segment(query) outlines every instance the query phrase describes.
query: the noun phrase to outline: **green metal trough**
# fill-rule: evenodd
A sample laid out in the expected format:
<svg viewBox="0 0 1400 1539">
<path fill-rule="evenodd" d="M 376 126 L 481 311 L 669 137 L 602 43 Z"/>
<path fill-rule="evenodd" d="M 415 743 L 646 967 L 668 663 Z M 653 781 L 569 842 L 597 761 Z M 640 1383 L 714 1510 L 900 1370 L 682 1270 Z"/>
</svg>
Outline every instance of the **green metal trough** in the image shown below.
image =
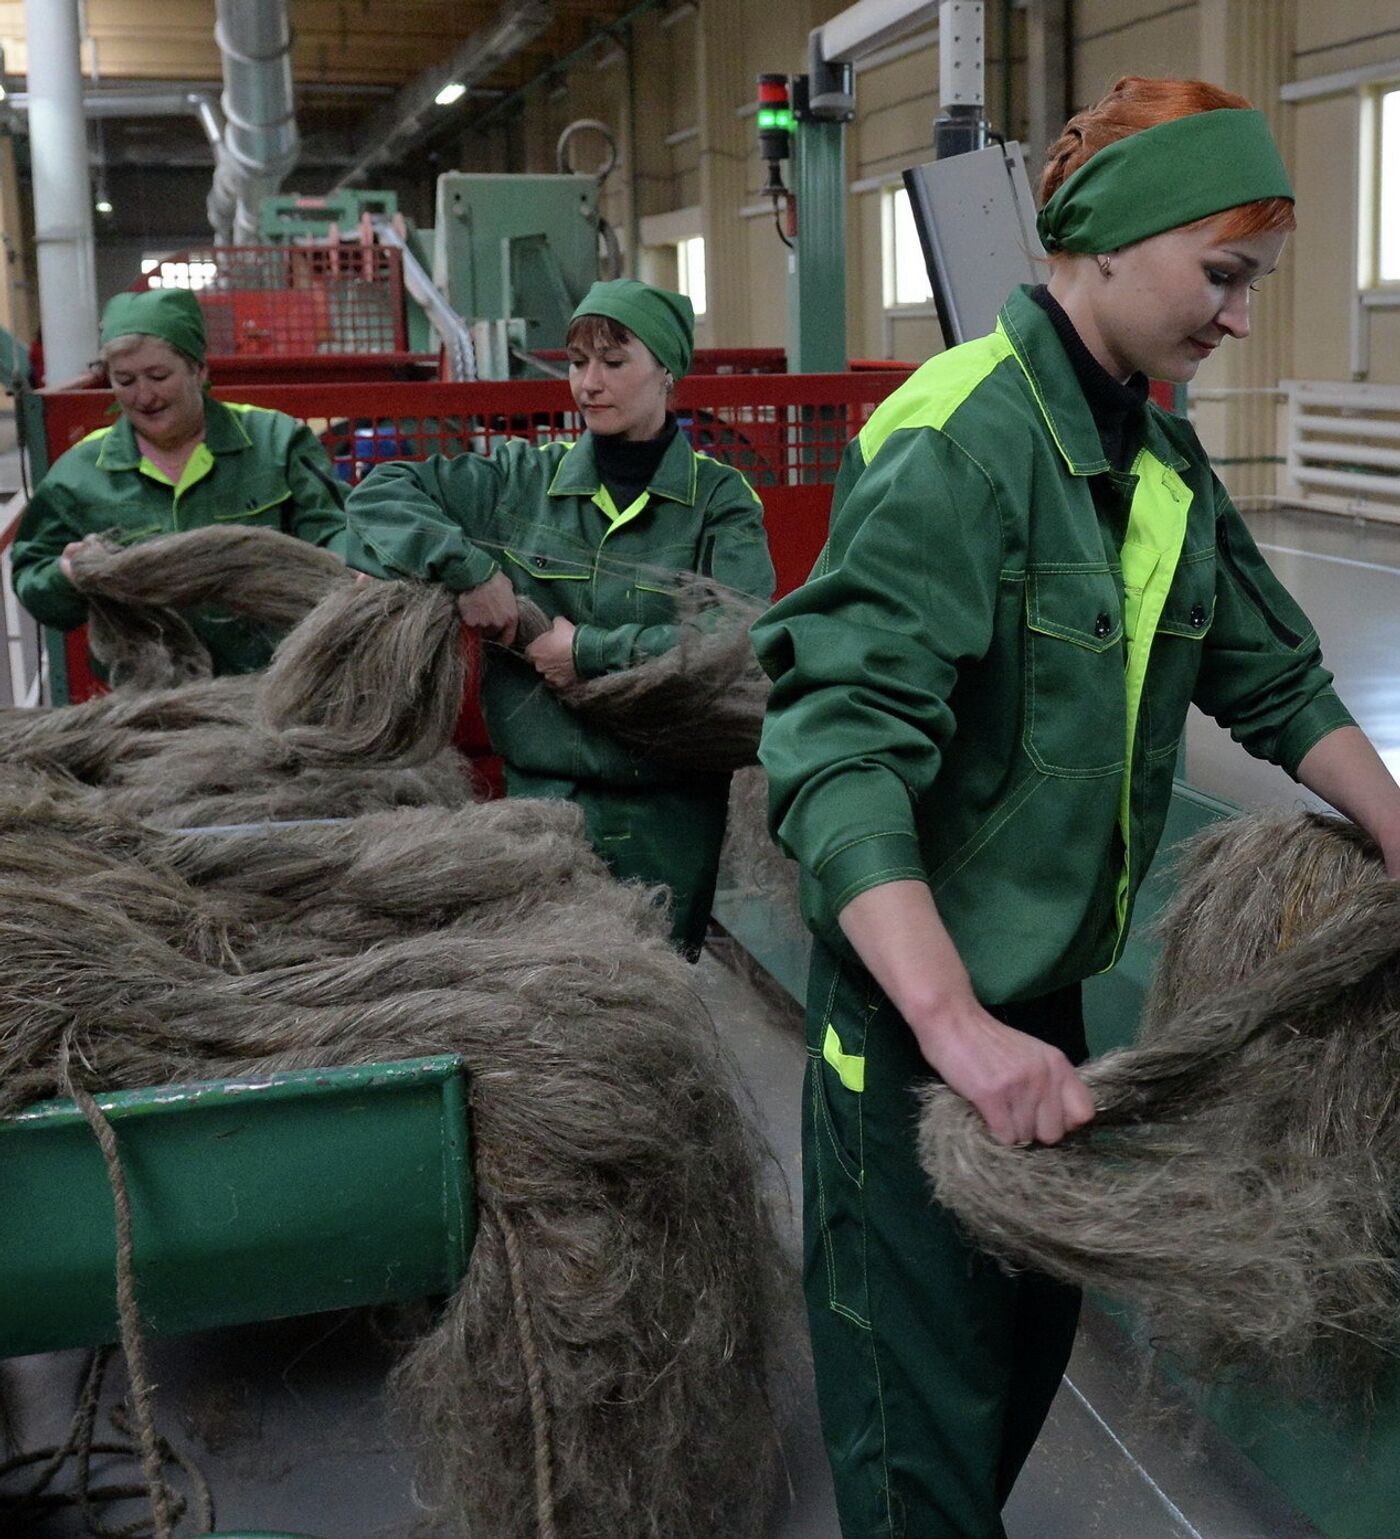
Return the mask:
<svg viewBox="0 0 1400 1539">
<path fill-rule="evenodd" d="M 138 1300 L 144 1329 L 158 1336 L 449 1293 L 464 1275 L 476 1230 L 464 1069 L 457 1056 L 442 1056 L 368 1066 L 253 1076 L 245 1080 L 160 1087 L 96 1097 L 115 1130 L 131 1198 Z M 114 1209 L 106 1168 L 92 1131 L 71 1099 L 38 1103 L 0 1121 L 0 1258 L 0 1357 L 116 1342 Z"/>
</svg>

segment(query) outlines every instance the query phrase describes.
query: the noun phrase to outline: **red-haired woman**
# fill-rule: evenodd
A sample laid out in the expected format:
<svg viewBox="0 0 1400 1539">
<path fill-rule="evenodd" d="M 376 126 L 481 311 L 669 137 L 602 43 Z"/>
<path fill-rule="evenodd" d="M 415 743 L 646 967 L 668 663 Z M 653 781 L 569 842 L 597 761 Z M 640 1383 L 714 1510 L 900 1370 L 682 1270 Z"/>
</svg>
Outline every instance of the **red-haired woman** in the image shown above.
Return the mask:
<svg viewBox="0 0 1400 1539">
<path fill-rule="evenodd" d="M 1247 336 L 1249 291 L 1274 269 L 1294 220 L 1291 187 L 1264 118 L 1243 99 L 1202 83 L 1129 78 L 1070 124 L 1049 155 L 1039 227 L 1050 257 L 1049 283 L 1011 294 L 993 334 L 934 357 L 876 411 L 842 464 L 827 550 L 807 586 L 777 604 L 754 631 L 774 691 L 763 743 L 777 839 L 802 864 L 804 911 L 813 930 L 804 1144 L 807 1295 L 823 1424 L 847 1538 L 990 1539 L 1003 1533 L 1000 1511 L 1058 1387 L 1078 1319 L 1078 1293 L 1040 1276 L 1001 1272 L 932 1201 L 915 1156 L 913 1091 L 935 1074 L 973 1103 L 1001 1143 L 1055 1142 L 1093 1117 L 1092 1099 L 1072 1067 L 1085 1056 L 1080 981 L 1114 964 L 1167 813 L 1178 742 L 1192 701 L 1369 830 L 1400 876 L 1400 791 L 1336 695 L 1309 622 L 1264 564 L 1189 425 L 1147 402 L 1147 376 L 1185 383 L 1218 344 Z"/>
</svg>

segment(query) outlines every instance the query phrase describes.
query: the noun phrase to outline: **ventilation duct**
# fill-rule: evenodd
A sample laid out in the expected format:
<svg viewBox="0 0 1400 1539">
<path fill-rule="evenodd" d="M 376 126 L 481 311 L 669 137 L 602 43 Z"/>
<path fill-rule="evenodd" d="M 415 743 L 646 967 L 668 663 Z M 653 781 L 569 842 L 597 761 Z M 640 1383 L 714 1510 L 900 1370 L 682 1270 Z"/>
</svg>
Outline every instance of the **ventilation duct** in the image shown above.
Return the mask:
<svg viewBox="0 0 1400 1539">
<path fill-rule="evenodd" d="M 215 35 L 222 57 L 224 90 L 221 98 L 225 124 L 207 209 L 217 244 L 247 244 L 258 238 L 260 200 L 276 192 L 297 161 L 299 146 L 295 115 L 290 54 L 291 36 L 286 0 L 218 0 Z"/>
</svg>

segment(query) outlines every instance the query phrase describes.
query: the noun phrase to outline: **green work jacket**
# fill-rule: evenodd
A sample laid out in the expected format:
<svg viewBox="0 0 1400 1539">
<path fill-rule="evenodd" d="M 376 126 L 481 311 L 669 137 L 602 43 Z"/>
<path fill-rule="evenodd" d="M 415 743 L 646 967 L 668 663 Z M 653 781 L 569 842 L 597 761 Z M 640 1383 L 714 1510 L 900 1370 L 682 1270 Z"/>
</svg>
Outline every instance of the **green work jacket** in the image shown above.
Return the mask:
<svg viewBox="0 0 1400 1539">
<path fill-rule="evenodd" d="M 14 587 L 21 602 L 43 624 L 66 630 L 86 621 L 87 601 L 62 573 L 58 561 L 65 546 L 88 535 L 114 531 L 123 545 L 165 534 L 230 522 L 269 527 L 343 554 L 345 488 L 334 475 L 322 445 L 304 424 L 281 412 L 210 400 L 206 400 L 206 430 L 177 484 L 142 454 L 132 425 L 125 416 L 86 437 L 57 460 L 37 488 L 20 522 L 13 554 Z M 278 638 L 243 618 L 203 605 L 187 616 L 210 652 L 216 673 L 248 672 L 265 665 Z"/>
<path fill-rule="evenodd" d="M 1049 319 L 1024 289 L 1012 294 L 992 334 L 934 357 L 879 407 L 843 457 L 827 545 L 806 585 L 776 604 L 754 630 L 756 648 L 774 686 L 760 754 L 770 777 L 775 835 L 802 867 L 804 912 L 811 926 L 849 956 L 835 918 L 863 890 L 898 879 L 927 880 L 980 998 L 989 1005 L 1032 996 L 1109 968 L 1122 948 L 1136 890 L 1161 838 L 1186 711 L 1193 701 L 1228 728 L 1247 750 L 1292 772 L 1318 739 L 1352 720 L 1331 688 L 1310 623 L 1266 566 L 1187 422 L 1148 405 L 1144 442 L 1128 475 L 1110 470 L 1090 410 Z"/>
<path fill-rule="evenodd" d="M 464 593 L 504 569 L 519 594 L 575 624 L 574 666 L 583 679 L 621 670 L 672 648 L 679 640 L 672 595 L 675 573 L 697 570 L 736 590 L 767 600 L 775 583 L 758 499 L 740 472 L 693 451 L 680 431 L 671 441 L 648 487 L 629 507 L 618 510 L 599 476 L 590 433 L 571 444 L 506 439 L 489 458 L 472 454 L 379 466 L 351 492 L 347 507 L 349 564 L 380 577 L 418 577 Z M 510 766 L 532 773 L 623 787 L 676 780 L 675 771 L 638 756 L 561 704 L 524 658 L 490 647 L 483 670 L 482 703 L 493 745 Z"/>
</svg>

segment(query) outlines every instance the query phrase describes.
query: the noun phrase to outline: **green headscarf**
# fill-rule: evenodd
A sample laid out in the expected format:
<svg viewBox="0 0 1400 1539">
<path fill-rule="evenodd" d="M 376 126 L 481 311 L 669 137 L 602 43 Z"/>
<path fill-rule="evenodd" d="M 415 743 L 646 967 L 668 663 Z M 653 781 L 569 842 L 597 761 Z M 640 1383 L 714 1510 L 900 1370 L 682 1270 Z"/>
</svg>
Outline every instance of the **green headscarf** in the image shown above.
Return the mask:
<svg viewBox="0 0 1400 1539">
<path fill-rule="evenodd" d="M 1047 252 L 1104 253 L 1225 210 L 1271 197 L 1295 198 L 1288 176 L 1264 115 L 1257 110 L 1228 108 L 1187 115 L 1132 134 L 1099 150 L 1070 175 L 1040 211 L 1036 227 Z"/>
<path fill-rule="evenodd" d="M 694 345 L 694 309 L 688 297 L 631 279 L 595 282 L 570 319 L 593 315 L 608 317 L 623 326 L 646 345 L 662 365 L 678 380 L 684 375 L 691 361 Z"/>
<path fill-rule="evenodd" d="M 206 360 L 207 342 L 203 314 L 193 292 L 173 288 L 119 293 L 110 300 L 103 312 L 100 339 L 103 346 L 121 336 L 137 334 L 160 338 L 201 363 Z"/>
</svg>

